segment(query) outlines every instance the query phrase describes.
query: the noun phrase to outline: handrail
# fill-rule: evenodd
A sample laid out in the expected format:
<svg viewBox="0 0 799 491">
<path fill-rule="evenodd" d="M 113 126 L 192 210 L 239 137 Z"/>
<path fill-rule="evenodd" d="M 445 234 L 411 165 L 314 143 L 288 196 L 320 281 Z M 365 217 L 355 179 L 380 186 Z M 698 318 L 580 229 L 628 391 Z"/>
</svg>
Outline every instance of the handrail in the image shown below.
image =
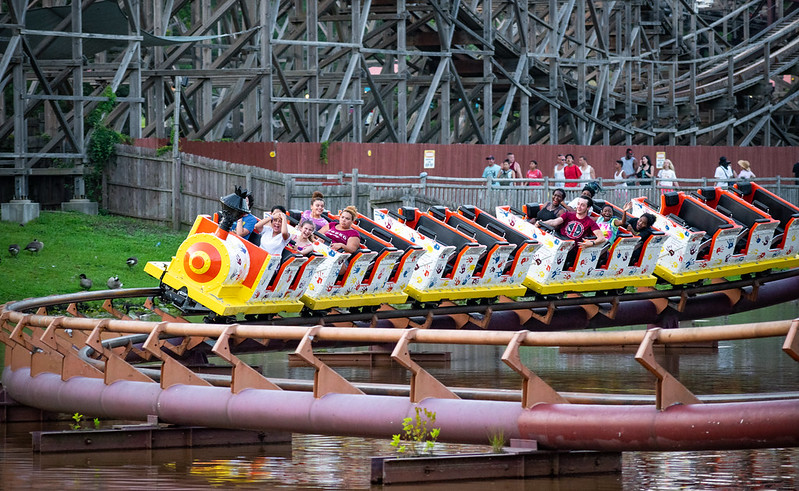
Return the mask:
<svg viewBox="0 0 799 491">
<path fill-rule="evenodd" d="M 222 336 L 227 326 L 223 325 L 180 322 L 163 322 L 90 318 L 29 314 L 11 310 L 2 310 L 4 320 L 16 323 L 25 320 L 26 326 L 46 328 L 56 319 L 60 319 L 59 328 L 92 332 L 101 322 L 103 330 L 114 333 L 127 334 L 149 334 L 158 327 L 165 336 L 201 336 L 215 338 Z M 658 342 L 664 344 L 677 344 L 780 336 L 787 335 L 791 326 L 791 320 L 741 324 L 732 326 L 716 326 L 669 329 L 661 332 Z M 518 342 L 524 346 L 605 346 L 639 344 L 643 341 L 646 331 L 528 332 Z M 517 333 L 502 331 L 460 331 L 432 330 L 418 330 L 412 342 L 429 344 L 508 345 Z M 403 330 L 388 328 L 355 329 L 346 327 L 314 326 L 316 340 L 347 342 L 388 343 L 398 343 L 403 335 Z M 310 326 L 292 326 L 240 324 L 236 331 L 236 338 L 299 340 L 304 338 Z"/>
</svg>

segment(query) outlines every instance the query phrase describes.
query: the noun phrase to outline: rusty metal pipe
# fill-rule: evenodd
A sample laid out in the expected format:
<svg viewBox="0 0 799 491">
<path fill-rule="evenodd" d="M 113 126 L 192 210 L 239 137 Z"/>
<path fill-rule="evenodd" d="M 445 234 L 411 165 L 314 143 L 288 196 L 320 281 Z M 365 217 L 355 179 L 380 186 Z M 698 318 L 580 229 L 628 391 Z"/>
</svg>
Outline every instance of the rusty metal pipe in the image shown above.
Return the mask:
<svg viewBox="0 0 799 491">
<path fill-rule="evenodd" d="M 793 447 L 799 445 L 799 400 L 739 403 L 675 405 L 661 411 L 642 406 L 551 405 L 541 404 L 522 414 L 518 422 L 523 436 L 537 440 L 541 446 L 554 448 L 623 451 L 633 450 L 654 451 L 729 449 L 776 447 Z"/>
<path fill-rule="evenodd" d="M 548 448 L 612 450 L 657 450 L 661 451 L 799 446 L 799 404 L 796 400 L 677 406 L 659 412 L 652 406 L 612 406 L 553 404 L 540 404 L 527 411 L 515 402 L 427 398 L 420 405 L 436 413 L 436 427 L 441 428 L 440 441 L 463 443 L 488 444 L 490 435 L 501 431 L 508 438 L 529 438 Z M 156 414 L 161 422 L 212 427 L 269 430 L 385 438 L 399 432 L 404 418 L 413 416 L 416 405 L 403 397 L 345 394 L 330 394 L 318 399 L 306 392 L 249 389 L 236 394 L 218 387 L 176 385 L 164 390 L 154 383 L 119 381 L 107 386 L 99 379 L 76 377 L 64 383 L 57 374 L 43 373 L 32 379 L 28 368 L 13 370 L 6 368 L 2 380 L 10 395 L 19 402 L 58 412 L 78 411 L 93 416 L 143 420 Z"/>
</svg>

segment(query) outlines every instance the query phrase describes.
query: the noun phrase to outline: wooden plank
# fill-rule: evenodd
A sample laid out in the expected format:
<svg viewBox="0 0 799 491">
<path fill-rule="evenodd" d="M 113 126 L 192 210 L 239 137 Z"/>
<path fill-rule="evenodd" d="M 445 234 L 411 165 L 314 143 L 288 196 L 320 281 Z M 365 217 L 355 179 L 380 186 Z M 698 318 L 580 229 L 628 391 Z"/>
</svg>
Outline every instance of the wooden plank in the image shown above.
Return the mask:
<svg viewBox="0 0 799 491">
<path fill-rule="evenodd" d="M 58 452 L 92 451 L 169 448 L 183 448 L 213 446 L 241 445 L 291 442 L 291 434 L 286 432 L 270 432 L 224 429 L 215 429 L 200 427 L 165 427 L 146 425 L 138 425 L 110 429 L 65 431 L 31 431 L 33 451 L 41 453 Z"/>
<path fill-rule="evenodd" d="M 508 453 L 468 454 L 404 458 L 376 457 L 372 459 L 371 476 L 371 484 L 406 484 L 418 482 L 440 482 L 464 480 L 540 477 L 555 477 L 602 473 L 619 473 L 621 469 L 621 452 L 571 451 L 547 451 L 514 449 Z"/>
</svg>

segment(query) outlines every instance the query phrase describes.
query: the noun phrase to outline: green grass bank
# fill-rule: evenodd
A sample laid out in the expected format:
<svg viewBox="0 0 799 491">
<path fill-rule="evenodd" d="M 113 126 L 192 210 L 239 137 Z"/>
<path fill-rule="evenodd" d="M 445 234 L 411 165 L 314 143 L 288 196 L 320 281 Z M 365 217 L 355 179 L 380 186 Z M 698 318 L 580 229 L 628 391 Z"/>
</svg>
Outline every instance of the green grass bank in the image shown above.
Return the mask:
<svg viewBox="0 0 799 491">
<path fill-rule="evenodd" d="M 42 211 L 39 218 L 21 226 L 16 223 L 0 221 L 0 303 L 16 300 L 82 291 L 79 275 L 83 273 L 94 282 L 90 290 L 106 290 L 109 277 L 117 275 L 125 288 L 158 286 L 158 281 L 142 271 L 146 262 L 156 260 L 170 260 L 188 232 L 175 232 L 169 227 L 141 220 L 114 216 L 93 216 L 70 212 Z M 24 251 L 25 246 L 36 238 L 45 245 L 39 253 Z M 18 244 L 21 249 L 17 257 L 12 257 L 8 250 L 9 244 Z M 138 264 L 130 268 L 126 262 L 129 257 L 138 257 Z"/>
</svg>

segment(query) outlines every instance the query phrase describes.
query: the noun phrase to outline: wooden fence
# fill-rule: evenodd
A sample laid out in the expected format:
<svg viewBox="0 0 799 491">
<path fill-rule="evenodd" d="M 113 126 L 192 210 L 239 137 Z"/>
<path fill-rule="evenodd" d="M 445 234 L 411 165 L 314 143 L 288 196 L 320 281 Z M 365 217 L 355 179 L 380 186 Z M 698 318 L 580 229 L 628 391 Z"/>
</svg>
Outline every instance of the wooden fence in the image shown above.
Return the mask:
<svg viewBox="0 0 799 491">
<path fill-rule="evenodd" d="M 437 177 L 424 174 L 417 176 L 383 176 L 360 174 L 356 168 L 350 173 L 322 174 L 285 174 L 259 167 L 231 163 L 190 154 L 181 154 L 179 163 L 173 164 L 171 155 L 158 155 L 155 149 L 119 145 L 116 164 L 107 169 L 104 181 L 102 206 L 114 214 L 170 223 L 175 227 L 190 225 L 198 214 L 210 214 L 220 209 L 219 198 L 231 193 L 237 185 L 250 190 L 255 198 L 254 213 L 259 216 L 273 205 L 281 204 L 290 209 L 308 210 L 312 191 L 320 190 L 325 196 L 326 208 L 334 212 L 354 203 L 365 215 L 371 215 L 373 208 L 395 209 L 401 206 L 414 206 L 424 210 L 433 205 L 443 205 L 454 209 L 463 204 L 472 204 L 491 212 L 499 205 L 509 205 L 519 208 L 526 203 L 547 201 L 556 187 L 550 178 L 540 180 L 498 181 L 496 186 L 482 179 Z M 603 189 L 596 197 L 622 205 L 632 197 L 644 195 L 658 202 L 662 189 L 656 178 L 650 185 L 626 185 L 618 181 L 597 179 Z M 799 203 L 799 187 L 793 179 L 775 177 L 756 180 L 792 203 Z M 679 189 L 689 191 L 714 184 L 714 179 L 679 179 Z M 565 187 L 568 201 L 580 193 L 583 183 L 574 182 L 575 187 Z"/>
</svg>

